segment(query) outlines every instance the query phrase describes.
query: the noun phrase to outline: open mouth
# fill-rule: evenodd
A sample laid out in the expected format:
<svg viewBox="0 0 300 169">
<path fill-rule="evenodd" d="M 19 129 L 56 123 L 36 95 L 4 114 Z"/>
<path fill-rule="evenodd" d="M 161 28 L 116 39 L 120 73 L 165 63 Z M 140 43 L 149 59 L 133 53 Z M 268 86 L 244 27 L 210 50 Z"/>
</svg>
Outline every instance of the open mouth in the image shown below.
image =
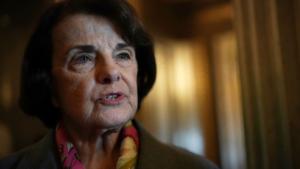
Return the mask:
<svg viewBox="0 0 300 169">
<path fill-rule="evenodd" d="M 117 99 L 120 95 L 121 94 L 115 93 L 117 94 L 113 93 L 111 94 L 109 94 L 104 97 L 106 100 L 113 100 Z"/>
<path fill-rule="evenodd" d="M 105 95 L 98 99 L 101 104 L 106 105 L 117 105 L 121 103 L 125 96 L 123 95 L 125 94 L 119 93 L 109 93 Z"/>
</svg>

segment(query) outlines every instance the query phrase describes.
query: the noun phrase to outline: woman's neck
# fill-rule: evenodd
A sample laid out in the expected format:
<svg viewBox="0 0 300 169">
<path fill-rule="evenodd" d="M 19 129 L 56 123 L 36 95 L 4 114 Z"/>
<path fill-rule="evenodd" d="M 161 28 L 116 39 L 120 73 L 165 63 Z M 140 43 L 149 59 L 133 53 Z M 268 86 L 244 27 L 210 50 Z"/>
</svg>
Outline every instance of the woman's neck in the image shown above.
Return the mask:
<svg viewBox="0 0 300 169">
<path fill-rule="evenodd" d="M 88 169 L 115 168 L 116 163 L 119 156 L 120 142 L 119 134 L 121 129 L 91 129 L 79 127 L 75 127 L 75 126 L 68 123 L 64 122 L 65 129 L 69 137 L 77 150 L 82 163 Z"/>
</svg>

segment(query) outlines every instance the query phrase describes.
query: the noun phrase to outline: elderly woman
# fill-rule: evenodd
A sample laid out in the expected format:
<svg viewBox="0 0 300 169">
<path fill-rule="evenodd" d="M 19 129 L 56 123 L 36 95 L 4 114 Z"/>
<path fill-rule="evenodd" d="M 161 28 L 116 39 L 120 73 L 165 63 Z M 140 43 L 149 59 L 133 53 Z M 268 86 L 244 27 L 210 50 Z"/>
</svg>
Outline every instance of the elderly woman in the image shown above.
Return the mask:
<svg viewBox="0 0 300 169">
<path fill-rule="evenodd" d="M 125 0 L 100 0 L 96 1 L 84 0 L 80 1 L 72 0 L 58 3 L 49 8 L 42 17 L 28 44 L 22 65 L 21 106 L 24 112 L 37 117 L 47 126 L 51 128 L 51 132 L 40 141 L 32 146 L 5 158 L 0 161 L 0 169 L 10 169 L 14 168 L 23 169 L 54 169 L 58 168 L 71 169 L 160 169 L 184 169 L 188 168 L 195 169 L 209 169 L 216 168 L 213 164 L 201 157 L 180 149 L 160 143 L 146 132 L 134 119 L 135 114 L 139 108 L 143 99 L 154 84 L 156 72 L 156 68 L 152 42 L 138 20 L 133 10 Z"/>
</svg>

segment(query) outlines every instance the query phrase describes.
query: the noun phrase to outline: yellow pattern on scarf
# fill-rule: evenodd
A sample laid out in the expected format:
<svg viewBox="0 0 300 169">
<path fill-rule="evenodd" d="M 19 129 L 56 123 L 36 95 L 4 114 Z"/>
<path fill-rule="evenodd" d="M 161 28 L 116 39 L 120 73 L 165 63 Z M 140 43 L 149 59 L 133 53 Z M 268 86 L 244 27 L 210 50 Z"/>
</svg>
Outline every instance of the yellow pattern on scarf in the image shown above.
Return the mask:
<svg viewBox="0 0 300 169">
<path fill-rule="evenodd" d="M 131 137 L 128 136 L 124 138 L 121 144 L 120 152 L 120 156 L 117 162 L 117 164 L 116 169 L 135 169 L 135 167 L 137 159 L 137 147 L 134 141 Z M 132 123 L 130 122 L 126 124 L 125 127 L 128 127 L 132 125 Z"/>
</svg>

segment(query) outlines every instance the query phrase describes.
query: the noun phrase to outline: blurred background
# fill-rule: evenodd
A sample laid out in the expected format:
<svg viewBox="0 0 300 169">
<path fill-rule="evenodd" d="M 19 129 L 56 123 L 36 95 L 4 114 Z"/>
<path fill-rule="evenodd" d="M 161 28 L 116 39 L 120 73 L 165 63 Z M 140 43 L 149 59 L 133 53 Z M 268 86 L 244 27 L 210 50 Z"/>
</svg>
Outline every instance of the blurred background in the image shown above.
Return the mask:
<svg viewBox="0 0 300 169">
<path fill-rule="evenodd" d="M 153 89 L 146 98 L 137 117 L 146 129 L 161 141 L 183 147 L 195 153 L 200 154 L 213 161 L 223 169 L 293 169 L 300 168 L 299 158 L 300 150 L 300 129 L 299 120 L 300 102 L 300 11 L 300 2 L 296 0 L 279 1 L 275 0 L 266 1 L 250 0 L 128 0 L 136 9 L 146 28 L 152 35 L 155 41 L 155 49 L 158 71 L 156 83 Z M 54 0 L 33 0 L 29 1 L 1 0 L 0 5 L 0 151 L 0 157 L 18 150 L 39 140 L 48 130 L 37 120 L 22 113 L 18 105 L 21 60 L 28 39 L 41 13 L 51 4 Z"/>
</svg>

